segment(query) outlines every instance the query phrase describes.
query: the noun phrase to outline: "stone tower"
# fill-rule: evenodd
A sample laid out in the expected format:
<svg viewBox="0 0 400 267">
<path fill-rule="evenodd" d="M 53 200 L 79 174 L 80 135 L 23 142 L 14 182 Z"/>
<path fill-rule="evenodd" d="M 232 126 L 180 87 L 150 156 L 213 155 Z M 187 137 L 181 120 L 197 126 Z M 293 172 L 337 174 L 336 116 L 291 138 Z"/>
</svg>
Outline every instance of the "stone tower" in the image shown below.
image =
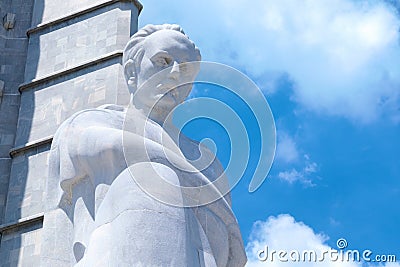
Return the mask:
<svg viewBox="0 0 400 267">
<path fill-rule="evenodd" d="M 61 123 L 76 111 L 109 103 L 125 105 L 129 102 L 129 94 L 126 87 L 121 62 L 122 50 L 132 34 L 137 31 L 137 18 L 143 6 L 135 0 L 3 0 L 0 3 L 0 98 L 0 266 L 40 266 L 41 240 L 41 231 L 43 219 L 43 199 L 47 176 L 47 157 L 53 134 Z"/>
</svg>

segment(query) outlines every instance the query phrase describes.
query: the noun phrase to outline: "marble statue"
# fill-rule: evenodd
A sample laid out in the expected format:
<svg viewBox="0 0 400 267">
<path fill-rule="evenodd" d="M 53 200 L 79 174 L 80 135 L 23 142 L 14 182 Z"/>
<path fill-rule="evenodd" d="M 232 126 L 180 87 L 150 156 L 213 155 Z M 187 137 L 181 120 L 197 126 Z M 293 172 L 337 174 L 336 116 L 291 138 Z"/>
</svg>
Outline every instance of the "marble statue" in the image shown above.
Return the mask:
<svg viewBox="0 0 400 267">
<path fill-rule="evenodd" d="M 47 185 L 47 204 L 44 221 L 43 246 L 45 250 L 41 258 L 42 266 L 239 266 L 244 266 L 246 261 L 241 234 L 235 217 L 231 209 L 230 195 L 221 196 L 217 201 L 203 205 L 185 205 L 188 198 L 193 202 L 197 198 L 174 190 L 162 193 L 181 202 L 182 206 L 163 202 L 144 191 L 133 178 L 141 177 L 158 191 L 156 175 L 169 183 L 180 186 L 194 186 L 211 182 L 224 175 L 224 170 L 215 155 L 205 147 L 183 135 L 173 125 L 169 116 L 174 107 L 183 102 L 190 92 L 191 83 L 199 72 L 200 51 L 179 26 L 167 25 L 147 25 L 136 33 L 127 44 L 123 56 L 124 73 L 131 93 L 131 107 L 107 105 L 78 112 L 63 123 L 55 134 L 49 157 L 49 181 Z M 221 187 L 226 186 L 227 180 L 223 179 L 212 190 L 216 195 Z M 200 156 L 205 160 L 189 161 Z M 204 169 L 201 165 L 205 162 L 209 163 Z M 130 160 L 126 160 L 128 152 Z"/>
</svg>

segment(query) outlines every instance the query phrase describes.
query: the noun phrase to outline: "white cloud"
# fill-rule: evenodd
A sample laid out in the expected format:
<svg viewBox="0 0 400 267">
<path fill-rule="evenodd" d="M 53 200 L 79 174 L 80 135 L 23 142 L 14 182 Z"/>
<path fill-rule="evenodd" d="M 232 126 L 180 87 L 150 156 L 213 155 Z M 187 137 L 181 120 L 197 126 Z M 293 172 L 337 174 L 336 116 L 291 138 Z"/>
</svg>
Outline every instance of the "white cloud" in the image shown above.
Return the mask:
<svg viewBox="0 0 400 267">
<path fill-rule="evenodd" d="M 310 157 L 306 154 L 304 156 L 305 160 L 305 164 L 303 168 L 299 171 L 297 169 L 293 168 L 289 171 L 283 171 L 279 172 L 278 177 L 280 179 L 291 184 L 298 182 L 302 184 L 307 187 L 312 187 L 316 185 L 311 177 L 311 175 L 317 172 L 318 168 L 318 164 L 314 162 L 310 161 Z"/>
<path fill-rule="evenodd" d="M 289 266 L 310 267 L 316 266 L 333 267 L 360 267 L 363 265 L 358 262 L 332 262 L 328 256 L 323 262 L 292 262 L 287 255 L 288 262 L 280 262 L 275 255 L 275 260 L 271 262 L 271 254 L 267 260 L 263 262 L 259 260 L 257 255 L 260 250 L 264 250 L 267 244 L 270 253 L 274 250 L 278 251 L 283 250 L 289 253 L 293 250 L 301 252 L 309 250 L 317 251 L 316 253 L 338 249 L 329 247 L 326 243 L 328 237 L 322 234 L 315 233 L 313 229 L 302 222 L 296 222 L 292 216 L 285 214 L 275 217 L 271 216 L 265 221 L 259 221 L 255 222 L 246 248 L 248 259 L 247 267 L 261 267 L 265 266 L 276 267 L 285 267 Z M 385 265 L 378 265 L 382 267 L 400 267 L 399 263 L 388 263 Z M 317 258 L 322 260 L 322 255 Z"/>
<path fill-rule="evenodd" d="M 285 168 L 289 165 L 298 165 L 300 164 L 304 166 L 298 168 L 292 168 L 289 170 L 281 171 L 277 174 L 279 179 L 288 183 L 293 184 L 298 182 L 302 184 L 307 187 L 311 187 L 315 186 L 311 177 L 318 169 L 317 163 L 311 161 L 309 155 L 305 154 L 303 156 L 304 163 L 300 161 L 300 153 L 297 147 L 296 142 L 294 138 L 284 131 L 277 131 L 277 147 L 275 156 L 275 160 L 278 164 L 279 168 Z"/>
<path fill-rule="evenodd" d="M 290 184 L 292 184 L 296 182 L 300 182 L 301 183 L 307 187 L 310 187 L 315 186 L 315 185 L 310 178 L 306 177 L 304 172 L 300 171 L 300 172 L 293 168 L 292 170 L 288 171 L 279 172 L 278 176 L 279 178 L 280 179 L 289 183 Z"/>
<path fill-rule="evenodd" d="M 277 139 L 278 139 L 276 152 L 275 157 L 276 160 L 281 161 L 287 163 L 291 163 L 297 161 L 299 157 L 299 153 L 297 149 L 296 144 L 293 138 L 286 133 L 281 131 L 277 133 Z"/>
<path fill-rule="evenodd" d="M 395 11 L 382 1 L 320 0 L 255 0 L 250 3 L 244 0 L 230 1 L 226 0 L 206 1 L 156 1 L 148 0 L 143 2 L 145 9 L 142 13 L 145 21 L 147 11 L 152 23 L 176 22 L 181 24 L 202 50 L 205 59 L 227 63 L 245 70 L 255 76 L 261 77 L 268 73 L 288 73 L 295 83 L 294 90 L 294 99 L 309 110 L 323 114 L 337 115 L 363 122 L 370 122 L 385 114 L 398 121 L 400 101 L 400 63 L 399 32 L 400 20 Z M 266 92 L 274 92 L 273 88 L 266 88 Z M 262 81 L 259 84 L 275 84 Z"/>
</svg>

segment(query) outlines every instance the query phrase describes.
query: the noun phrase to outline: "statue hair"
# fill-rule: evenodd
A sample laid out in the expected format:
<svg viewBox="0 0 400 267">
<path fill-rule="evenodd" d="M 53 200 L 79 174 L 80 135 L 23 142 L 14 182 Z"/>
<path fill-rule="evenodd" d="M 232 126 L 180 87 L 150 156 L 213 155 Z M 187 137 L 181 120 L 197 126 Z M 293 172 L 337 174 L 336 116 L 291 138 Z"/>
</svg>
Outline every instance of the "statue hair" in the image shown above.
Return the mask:
<svg viewBox="0 0 400 267">
<path fill-rule="evenodd" d="M 149 24 L 144 27 L 134 34 L 130 39 L 124 49 L 123 54 L 123 59 L 122 63 L 124 67 L 126 62 L 130 59 L 134 60 L 135 64 L 139 64 L 141 60 L 144 53 L 143 48 L 143 42 L 147 37 L 156 32 L 162 30 L 174 30 L 179 32 L 186 36 L 190 41 L 198 54 L 197 59 L 199 62 L 201 59 L 200 51 L 193 41 L 191 41 L 180 26 L 176 24 L 171 24 L 155 25 Z"/>
</svg>

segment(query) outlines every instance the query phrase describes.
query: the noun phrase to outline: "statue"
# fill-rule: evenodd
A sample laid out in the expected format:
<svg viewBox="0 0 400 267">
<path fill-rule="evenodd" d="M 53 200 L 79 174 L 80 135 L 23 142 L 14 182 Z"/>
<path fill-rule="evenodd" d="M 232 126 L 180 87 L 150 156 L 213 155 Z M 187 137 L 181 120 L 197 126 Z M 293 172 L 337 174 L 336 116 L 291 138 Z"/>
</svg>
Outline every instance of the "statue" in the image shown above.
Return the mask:
<svg viewBox="0 0 400 267">
<path fill-rule="evenodd" d="M 43 247 L 47 247 L 41 259 L 43 266 L 244 266 L 246 260 L 240 231 L 232 211 L 229 194 L 209 204 L 197 206 L 187 203 L 196 201 L 197 197 L 176 191 L 164 191 L 158 187 L 157 175 L 169 183 L 179 186 L 196 186 L 214 181 L 223 174 L 223 168 L 212 152 L 177 131 L 168 115 L 178 105 L 183 102 L 190 92 L 193 81 L 199 70 L 199 63 L 187 64 L 201 59 L 199 50 L 179 26 L 167 25 L 147 25 L 132 37 L 124 50 L 123 63 L 125 75 L 131 95 L 131 108 L 114 105 L 107 105 L 78 112 L 63 123 L 55 134 L 49 157 L 49 181 L 47 185 L 47 204 L 44 223 Z M 143 190 L 137 182 L 141 178 L 153 188 L 178 202 L 165 204 Z M 219 194 L 219 188 L 226 186 L 227 179 L 220 179 L 210 194 Z M 187 158 L 198 158 L 200 151 L 204 161 L 191 161 Z M 125 157 L 128 152 L 130 158 L 128 165 Z M 208 161 L 206 168 L 199 166 Z M 198 195 L 209 194 L 202 191 Z M 179 143 L 174 137 L 179 136 Z"/>
</svg>

